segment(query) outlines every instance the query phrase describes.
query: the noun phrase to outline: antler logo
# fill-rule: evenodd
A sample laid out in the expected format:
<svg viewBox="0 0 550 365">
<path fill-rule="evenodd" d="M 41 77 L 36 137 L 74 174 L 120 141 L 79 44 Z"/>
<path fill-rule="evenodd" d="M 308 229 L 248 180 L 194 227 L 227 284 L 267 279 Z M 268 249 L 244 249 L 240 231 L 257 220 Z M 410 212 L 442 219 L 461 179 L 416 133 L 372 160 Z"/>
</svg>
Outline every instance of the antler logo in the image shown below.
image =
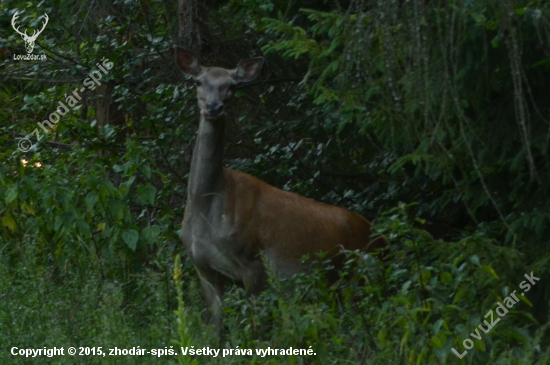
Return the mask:
<svg viewBox="0 0 550 365">
<path fill-rule="evenodd" d="M 45 20 L 40 31 L 34 30 L 31 36 L 27 35 L 26 30 L 23 34 L 20 30 L 19 32 L 19 27 L 16 27 L 16 21 L 19 15 L 17 10 L 12 19 L 11 24 L 13 28 L 17 33 L 21 35 L 22 38 L 25 43 L 26 52 L 29 54 L 33 51 L 37 37 L 42 33 L 47 24 L 49 19 L 46 13 L 44 15 Z"/>
</svg>

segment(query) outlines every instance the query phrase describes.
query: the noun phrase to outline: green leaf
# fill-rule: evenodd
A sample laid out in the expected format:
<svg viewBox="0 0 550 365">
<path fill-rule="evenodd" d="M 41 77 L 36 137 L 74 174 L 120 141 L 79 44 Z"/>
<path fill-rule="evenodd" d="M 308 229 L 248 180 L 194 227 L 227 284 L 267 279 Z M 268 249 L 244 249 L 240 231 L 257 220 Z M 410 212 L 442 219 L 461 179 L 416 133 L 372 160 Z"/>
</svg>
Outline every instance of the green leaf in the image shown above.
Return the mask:
<svg viewBox="0 0 550 365">
<path fill-rule="evenodd" d="M 529 301 L 525 295 L 521 295 L 517 296 L 519 300 L 520 300 L 528 305 L 528 306 L 533 307 L 533 304 Z"/>
<path fill-rule="evenodd" d="M 87 186 L 91 189 L 97 189 L 98 182 L 97 177 L 91 174 L 89 174 L 86 176 L 86 180 Z"/>
<path fill-rule="evenodd" d="M 6 204 L 9 204 L 17 198 L 18 194 L 18 192 L 17 187 L 14 186 L 8 189 L 7 190 L 5 200 Z"/>
<path fill-rule="evenodd" d="M 453 304 L 457 303 L 468 291 L 468 288 L 466 287 L 462 287 L 464 288 L 460 289 L 458 293 L 456 294 L 454 299 L 453 300 Z"/>
<path fill-rule="evenodd" d="M 403 351 L 403 349 L 408 340 L 410 335 L 410 331 L 408 329 L 403 336 L 400 345 L 400 351 Z"/>
<path fill-rule="evenodd" d="M 405 294 L 406 293 L 407 293 L 409 286 L 410 288 L 411 282 L 409 279 L 408 281 L 406 281 L 403 285 L 401 289 L 401 292 Z"/>
<path fill-rule="evenodd" d="M 91 236 L 91 232 L 90 228 L 88 224 L 84 219 L 80 218 L 79 217 L 76 221 L 76 226 L 80 234 L 81 235 L 85 238 L 90 238 Z"/>
<path fill-rule="evenodd" d="M 142 235 L 148 243 L 153 244 L 156 238 L 160 235 L 161 229 L 161 227 L 157 225 L 152 225 L 154 226 L 147 227 L 142 230 Z"/>
<path fill-rule="evenodd" d="M 386 344 L 387 330 L 383 329 L 382 329 L 378 332 L 377 336 L 379 341 L 382 348 L 384 348 L 385 342 Z"/>
<path fill-rule="evenodd" d="M 89 193 L 88 193 L 85 199 L 87 208 L 88 213 L 92 213 L 94 207 L 99 198 L 99 195 L 95 192 L 91 192 Z"/>
<path fill-rule="evenodd" d="M 441 339 L 436 336 L 432 336 L 430 341 L 433 347 L 435 348 L 439 348 L 443 347 L 443 343 L 442 343 Z"/>
<path fill-rule="evenodd" d="M 451 274 L 448 272 L 443 272 L 440 274 L 440 278 L 441 282 L 445 283 L 449 283 L 452 282 L 453 278 Z"/>
<path fill-rule="evenodd" d="M 115 221 L 119 221 L 123 218 L 125 211 L 126 206 L 125 206 L 123 202 L 116 200 L 109 200 L 106 205 L 108 210 L 111 215 L 115 220 Z"/>
<path fill-rule="evenodd" d="M 36 213 L 34 207 L 26 202 L 23 202 L 21 205 L 21 207 L 22 211 L 31 215 L 36 215 Z"/>
<path fill-rule="evenodd" d="M 8 228 L 11 232 L 14 232 L 16 230 L 17 226 L 16 222 L 15 221 L 10 213 L 7 213 L 3 216 L 2 221 L 2 226 L 4 226 Z"/>
<path fill-rule="evenodd" d="M 34 104 L 36 102 L 36 98 L 32 97 L 28 95 L 25 95 L 23 99 L 25 103 L 30 104 Z"/>
<path fill-rule="evenodd" d="M 499 278 L 495 271 L 490 266 L 486 265 L 482 265 L 481 267 L 482 271 L 486 273 L 496 279 L 500 279 Z"/>
<path fill-rule="evenodd" d="M 519 311 L 516 313 L 518 313 L 522 316 L 529 320 L 535 324 L 539 325 L 538 321 L 534 318 L 532 314 L 523 311 Z M 514 310 L 513 312 L 515 312 Z"/>
<path fill-rule="evenodd" d="M 135 180 L 137 176 L 133 175 L 127 181 L 123 183 L 119 186 L 119 191 L 122 197 L 125 198 L 130 190 L 131 186 Z"/>
<path fill-rule="evenodd" d="M 147 165 L 140 165 L 139 169 L 149 180 L 151 177 L 151 170 L 149 166 Z"/>
<path fill-rule="evenodd" d="M 474 348 L 482 352 L 486 352 L 485 342 L 478 340 L 474 340 Z"/>
<path fill-rule="evenodd" d="M 74 211 L 64 211 L 57 215 L 56 218 L 54 228 L 55 231 L 59 230 L 60 227 L 67 228 L 72 224 L 75 217 Z"/>
<path fill-rule="evenodd" d="M 138 188 L 138 192 L 143 199 L 151 205 L 154 205 L 156 192 L 156 188 L 152 185 L 149 185 Z"/>
<path fill-rule="evenodd" d="M 106 189 L 106 196 L 118 196 L 118 189 L 115 188 L 111 181 L 107 180 L 109 179 L 102 178 L 99 182 L 100 186 L 101 187 Z"/>
<path fill-rule="evenodd" d="M 434 332 L 436 336 L 438 334 L 442 324 L 443 324 L 444 320 L 445 319 L 440 319 L 436 321 L 434 325 Z"/>
<path fill-rule="evenodd" d="M 477 13 L 472 13 L 471 15 L 475 22 L 479 24 L 477 25 L 483 24 L 486 20 L 485 16 L 483 14 Z"/>
<path fill-rule="evenodd" d="M 137 246 L 139 235 L 137 231 L 132 229 L 128 229 L 130 230 L 124 230 L 122 234 L 122 238 L 123 240 L 128 246 L 132 251 L 135 251 Z"/>
</svg>

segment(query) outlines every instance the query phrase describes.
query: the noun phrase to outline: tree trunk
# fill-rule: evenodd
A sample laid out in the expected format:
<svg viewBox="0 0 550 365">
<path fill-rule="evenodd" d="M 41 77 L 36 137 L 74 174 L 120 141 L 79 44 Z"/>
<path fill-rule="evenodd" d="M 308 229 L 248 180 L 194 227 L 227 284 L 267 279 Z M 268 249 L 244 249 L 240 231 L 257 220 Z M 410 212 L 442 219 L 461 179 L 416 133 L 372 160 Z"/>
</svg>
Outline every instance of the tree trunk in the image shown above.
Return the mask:
<svg viewBox="0 0 550 365">
<path fill-rule="evenodd" d="M 179 25 L 178 44 L 198 55 L 200 55 L 204 44 L 207 39 L 209 34 L 208 21 L 208 15 L 204 4 L 204 0 L 178 0 L 178 17 Z"/>
</svg>

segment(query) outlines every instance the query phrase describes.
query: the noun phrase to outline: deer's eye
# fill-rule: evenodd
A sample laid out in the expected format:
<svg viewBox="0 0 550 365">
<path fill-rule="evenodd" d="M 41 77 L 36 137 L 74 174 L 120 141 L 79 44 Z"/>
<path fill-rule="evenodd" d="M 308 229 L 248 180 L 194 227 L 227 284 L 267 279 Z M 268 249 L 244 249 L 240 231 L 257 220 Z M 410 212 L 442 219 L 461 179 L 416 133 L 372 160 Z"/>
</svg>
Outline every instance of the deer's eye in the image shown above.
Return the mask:
<svg viewBox="0 0 550 365">
<path fill-rule="evenodd" d="M 201 86 L 202 85 L 201 81 L 197 80 L 195 80 L 195 85 L 197 86 Z"/>
</svg>

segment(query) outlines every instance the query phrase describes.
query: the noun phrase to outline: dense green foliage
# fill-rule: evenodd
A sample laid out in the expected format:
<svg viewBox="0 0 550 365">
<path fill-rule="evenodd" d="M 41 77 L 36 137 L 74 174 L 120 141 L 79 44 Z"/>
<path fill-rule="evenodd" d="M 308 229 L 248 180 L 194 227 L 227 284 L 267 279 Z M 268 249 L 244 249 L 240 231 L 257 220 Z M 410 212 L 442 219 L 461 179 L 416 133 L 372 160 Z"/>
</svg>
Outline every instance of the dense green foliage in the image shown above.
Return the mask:
<svg viewBox="0 0 550 365">
<path fill-rule="evenodd" d="M 446 364 L 550 364 L 548 343 L 550 202 L 550 91 L 550 4 L 545 0 L 413 1 L 360 0 L 330 1 L 237 0 L 200 2 L 202 62 L 232 68 L 240 59 L 263 54 L 268 61 L 260 81 L 239 90 L 231 107 L 227 130 L 226 165 L 252 174 L 275 186 L 360 212 L 391 240 L 392 252 L 379 276 L 355 253 L 350 253 L 348 267 L 335 287 L 325 285 L 322 257 L 313 271 L 284 282 L 270 277 L 270 289 L 251 300 L 234 287 L 225 299 L 224 332 L 218 341 L 203 322 L 204 303 L 193 267 L 185 255 L 178 233 L 185 206 L 186 185 L 197 120 L 193 87 L 177 70 L 169 47 L 178 42 L 178 2 L 153 0 L 133 1 L 84 1 L 48 0 L 37 3 L 7 0 L 0 3 L 0 323 L 0 363 L 75 363 L 70 356 L 30 360 L 10 355 L 10 349 L 73 346 L 161 349 L 191 345 L 230 349 L 313 348 L 316 356 L 143 357 L 139 363 Z M 470 335 L 490 311 L 511 294 L 531 271 L 540 280 L 491 331 L 475 341 Z M 45 12 L 50 19 L 33 52 L 47 55 L 47 61 L 15 61 L 12 55 L 25 54 L 25 44 L 10 24 L 16 10 L 22 29 L 39 29 Z M 78 92 L 80 97 L 54 125 L 37 126 L 84 85 L 91 72 L 101 76 L 101 85 Z M 137 363 L 132 356 L 89 357 L 83 363 Z M 474 347 L 459 361 L 450 348 L 462 353 L 465 338 L 472 338 Z M 24 136 L 35 145 L 24 153 L 17 145 Z M 179 253 L 183 264 L 172 262 Z M 44 137 L 36 141 L 35 128 Z"/>
</svg>

